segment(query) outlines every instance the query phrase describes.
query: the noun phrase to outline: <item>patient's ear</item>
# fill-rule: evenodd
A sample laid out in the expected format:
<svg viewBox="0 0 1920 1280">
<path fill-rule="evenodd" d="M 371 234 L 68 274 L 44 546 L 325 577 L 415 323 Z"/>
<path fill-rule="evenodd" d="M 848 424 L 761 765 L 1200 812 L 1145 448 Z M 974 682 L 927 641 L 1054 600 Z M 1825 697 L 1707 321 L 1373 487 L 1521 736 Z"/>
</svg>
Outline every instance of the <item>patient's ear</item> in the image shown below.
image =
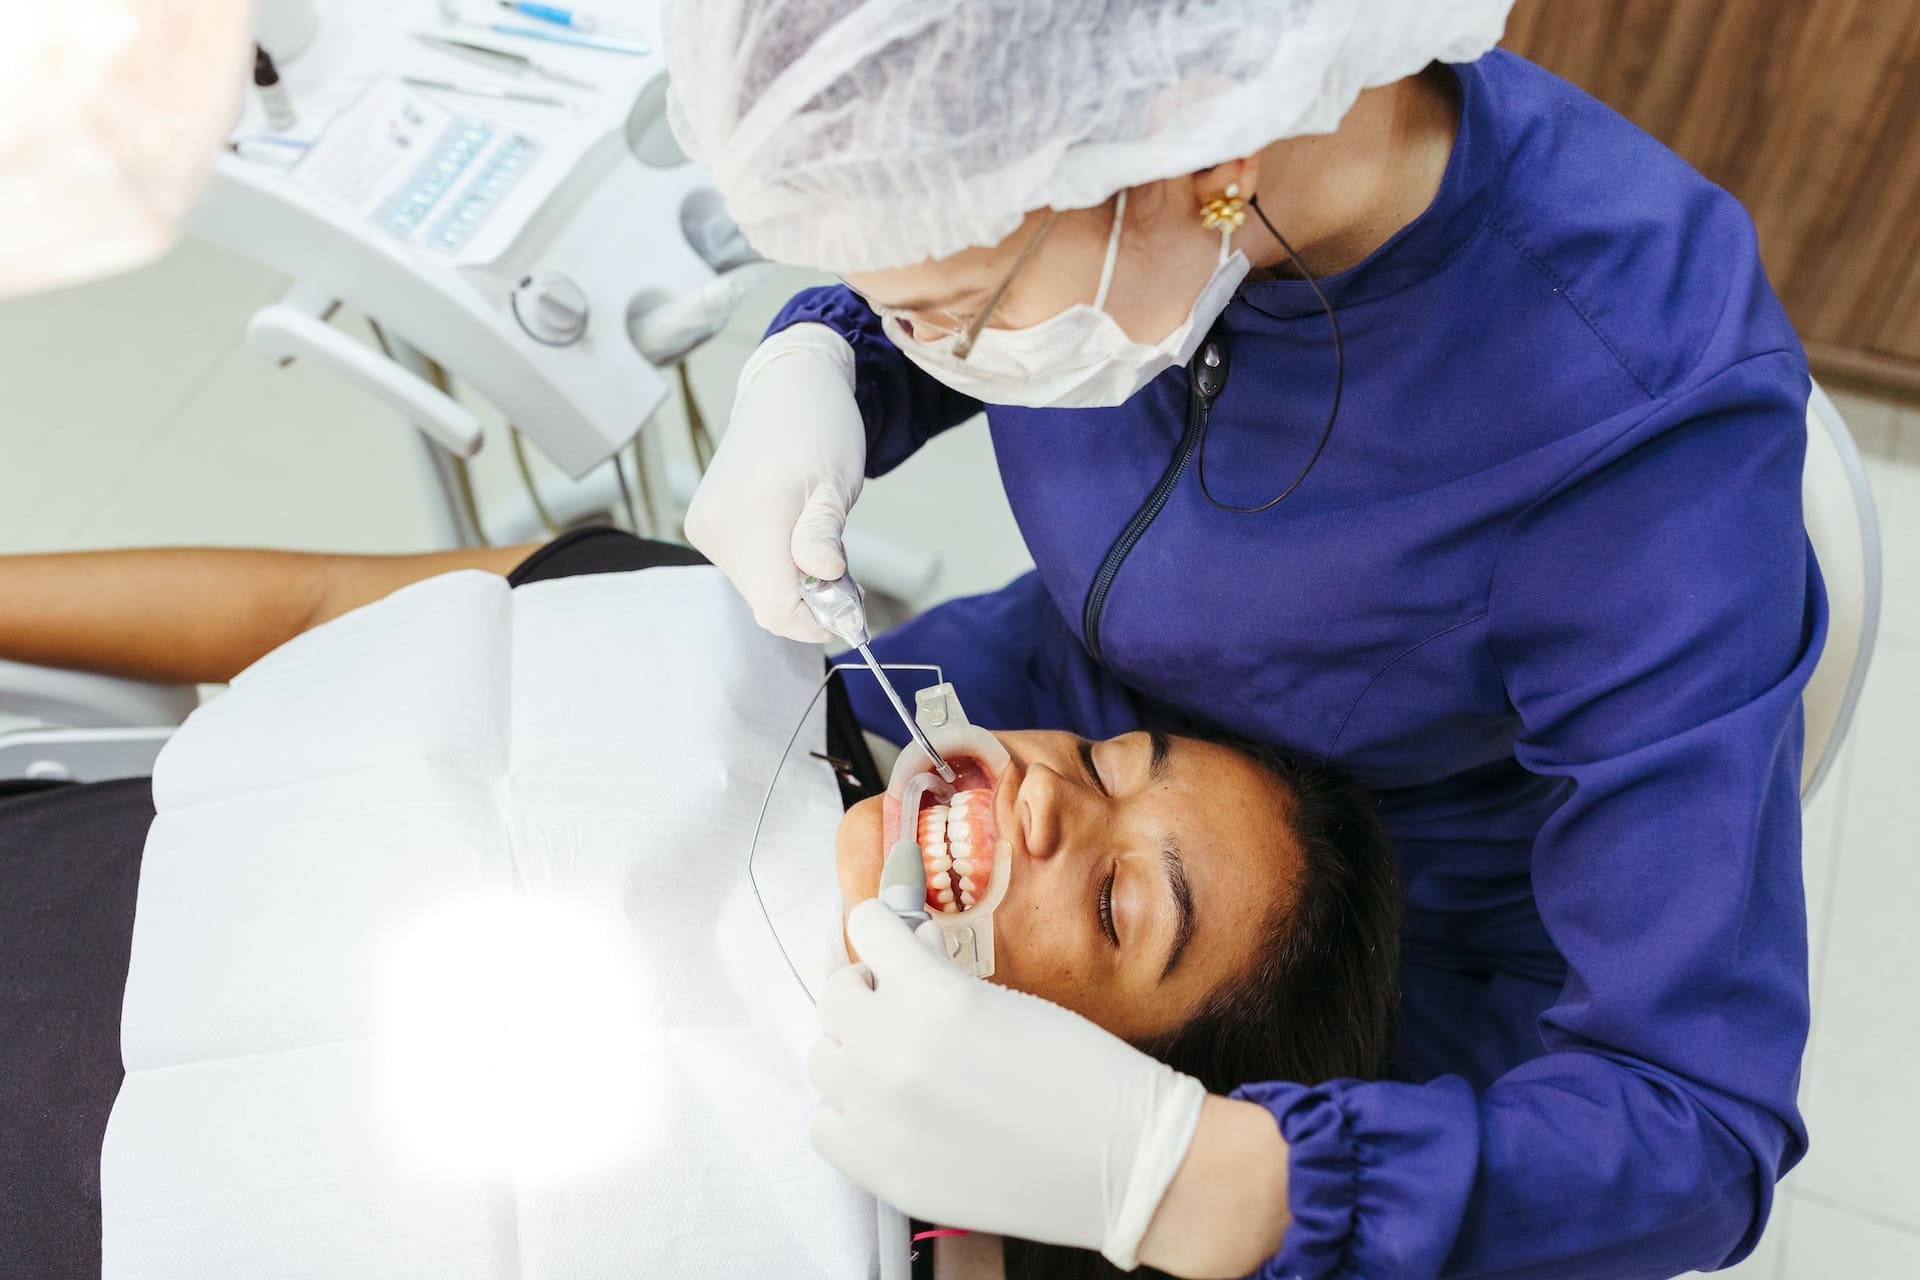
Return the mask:
<svg viewBox="0 0 1920 1280">
<path fill-rule="evenodd" d="M 1252 195 L 1258 188 L 1260 169 L 1260 156 L 1256 153 L 1194 172 L 1189 177 L 1190 189 L 1189 198 L 1195 208 L 1220 195 L 1230 186 L 1236 187 L 1243 197 Z"/>
</svg>

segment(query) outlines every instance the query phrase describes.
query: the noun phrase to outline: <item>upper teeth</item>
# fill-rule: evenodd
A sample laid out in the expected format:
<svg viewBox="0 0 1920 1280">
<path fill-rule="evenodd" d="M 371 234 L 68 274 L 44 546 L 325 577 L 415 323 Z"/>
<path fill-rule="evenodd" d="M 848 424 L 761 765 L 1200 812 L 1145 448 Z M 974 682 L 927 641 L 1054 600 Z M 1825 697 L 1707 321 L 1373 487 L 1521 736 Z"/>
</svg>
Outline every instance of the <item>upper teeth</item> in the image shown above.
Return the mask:
<svg viewBox="0 0 1920 1280">
<path fill-rule="evenodd" d="M 993 864 L 992 851 L 984 837 L 984 826 L 989 808 L 985 792 L 960 792 L 946 805 L 930 805 L 919 814 L 919 840 L 929 881 L 929 901 L 947 912 L 973 907 L 990 880 Z M 975 852 L 976 834 L 982 835 L 980 851 Z"/>
</svg>

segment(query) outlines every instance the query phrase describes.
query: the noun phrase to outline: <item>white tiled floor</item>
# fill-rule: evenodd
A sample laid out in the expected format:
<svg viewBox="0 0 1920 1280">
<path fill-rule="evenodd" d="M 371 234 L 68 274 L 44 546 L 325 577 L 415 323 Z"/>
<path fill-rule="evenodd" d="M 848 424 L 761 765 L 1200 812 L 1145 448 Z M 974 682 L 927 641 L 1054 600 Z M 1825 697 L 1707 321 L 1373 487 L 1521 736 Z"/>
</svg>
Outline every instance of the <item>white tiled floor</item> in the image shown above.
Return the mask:
<svg viewBox="0 0 1920 1280">
<path fill-rule="evenodd" d="M 432 544 L 403 424 L 363 397 L 301 367 L 275 371 L 239 345 L 246 314 L 285 288 L 272 274 L 203 246 L 187 245 L 161 263 L 128 277 L 0 307 L 0 552 L 179 542 L 374 551 L 422 549 Z M 1886 535 L 1886 599 L 1879 651 L 1848 749 L 1807 816 L 1806 862 L 1816 1019 L 1802 1087 L 1814 1152 L 1786 1183 L 1766 1239 L 1737 1273 L 1744 1280 L 1905 1280 L 1920 1276 L 1920 1115 L 1912 1084 L 1920 1070 L 1920 824 L 1911 817 L 1920 716 L 1920 407 L 1836 393 L 1867 459 Z M 943 436 L 896 473 L 869 486 L 858 517 L 873 529 L 950 550 L 933 593 L 937 597 L 995 588 L 1029 564 L 1001 494 L 984 430 L 977 423 Z M 799 278 L 782 274 L 692 366 L 709 418 L 724 422 L 733 375 L 771 311 Z M 507 499 L 519 483 L 497 427 L 475 471 L 483 504 Z M 671 406 L 655 424 L 671 440 L 683 430 Z"/>
</svg>

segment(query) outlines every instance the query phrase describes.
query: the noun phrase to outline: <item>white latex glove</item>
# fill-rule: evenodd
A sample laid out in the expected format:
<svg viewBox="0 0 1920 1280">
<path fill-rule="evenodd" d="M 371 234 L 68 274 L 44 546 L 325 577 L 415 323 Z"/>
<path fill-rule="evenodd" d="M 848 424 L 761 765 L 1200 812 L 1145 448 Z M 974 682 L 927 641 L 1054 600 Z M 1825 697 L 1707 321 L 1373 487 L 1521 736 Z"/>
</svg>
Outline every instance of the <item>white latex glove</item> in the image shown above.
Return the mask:
<svg viewBox="0 0 1920 1280">
<path fill-rule="evenodd" d="M 803 322 L 764 340 L 741 371 L 729 424 L 686 516 L 685 527 L 689 541 L 727 575 L 749 604 L 758 623 L 769 631 L 802 642 L 821 643 L 828 639 L 798 593 L 802 573 L 833 580 L 847 571 L 842 539 L 846 518 L 863 485 L 866 444 L 865 429 L 854 394 L 854 353 L 846 340 L 825 325 Z"/>
<path fill-rule="evenodd" d="M 1081 1017 L 1042 999 L 974 979 L 940 955 L 937 925 L 923 925 L 919 939 L 876 899 L 852 911 L 847 935 L 864 962 L 839 971 L 828 980 L 818 1007 L 824 1033 L 808 1059 L 808 1077 L 823 1096 L 812 1123 L 812 1144 L 854 1182 L 912 1216 L 945 1225 L 1097 1250 L 1122 1269 L 1135 1267 L 1138 1247 L 1192 1140 L 1205 1096 L 1203 1087 Z"/>
</svg>

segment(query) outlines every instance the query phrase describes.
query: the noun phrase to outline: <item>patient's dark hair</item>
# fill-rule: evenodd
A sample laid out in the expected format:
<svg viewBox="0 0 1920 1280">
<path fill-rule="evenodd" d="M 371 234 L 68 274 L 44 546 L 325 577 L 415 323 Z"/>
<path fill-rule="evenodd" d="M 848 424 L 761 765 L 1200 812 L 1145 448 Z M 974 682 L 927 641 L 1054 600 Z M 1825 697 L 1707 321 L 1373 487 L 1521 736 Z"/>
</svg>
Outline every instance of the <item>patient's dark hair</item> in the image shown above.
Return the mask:
<svg viewBox="0 0 1920 1280">
<path fill-rule="evenodd" d="M 1251 968 L 1213 993 L 1199 1013 L 1176 1032 L 1138 1046 L 1223 1095 L 1244 1083 L 1278 1080 L 1314 1083 L 1336 1078 L 1374 1078 L 1386 1071 L 1399 996 L 1401 896 L 1393 853 L 1368 791 L 1343 776 L 1271 747 L 1215 738 L 1267 770 L 1289 791 L 1290 833 L 1300 850 L 1300 876 L 1269 917 Z M 1096 1253 L 1008 1239 L 1005 1250 L 1007 1280 L 1091 1280 L 1124 1275 Z M 1133 1276 L 1159 1276 L 1144 1267 Z"/>
</svg>

